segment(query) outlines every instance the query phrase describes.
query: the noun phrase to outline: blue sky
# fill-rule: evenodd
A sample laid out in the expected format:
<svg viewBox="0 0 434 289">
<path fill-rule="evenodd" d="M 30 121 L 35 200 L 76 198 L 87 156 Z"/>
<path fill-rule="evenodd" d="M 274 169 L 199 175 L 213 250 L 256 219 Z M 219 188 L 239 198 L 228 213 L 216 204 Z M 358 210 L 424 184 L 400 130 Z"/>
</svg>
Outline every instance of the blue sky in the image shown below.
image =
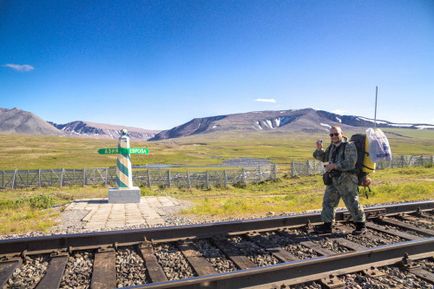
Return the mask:
<svg viewBox="0 0 434 289">
<path fill-rule="evenodd" d="M 48 1 L 0 0 L 0 107 L 7 108 L 17 107 L 34 113 L 45 119 L 59 123 L 80 120 L 126 125 L 154 129 L 167 129 L 198 117 L 250 111 L 294 109 L 310 107 L 339 113 L 374 117 L 375 86 L 379 85 L 378 118 L 398 122 L 434 123 L 434 1 L 271 1 L 224 1 L 171 1 Z"/>
</svg>

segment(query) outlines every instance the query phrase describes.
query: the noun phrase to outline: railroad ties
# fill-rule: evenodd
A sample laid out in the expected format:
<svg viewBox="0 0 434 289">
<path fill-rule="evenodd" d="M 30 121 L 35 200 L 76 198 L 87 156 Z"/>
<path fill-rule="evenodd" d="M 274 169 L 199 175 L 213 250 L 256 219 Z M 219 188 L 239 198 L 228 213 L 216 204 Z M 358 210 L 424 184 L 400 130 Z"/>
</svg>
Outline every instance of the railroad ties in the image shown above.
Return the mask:
<svg viewBox="0 0 434 289">
<path fill-rule="evenodd" d="M 337 221 L 331 234 L 314 234 L 311 225 L 319 222 L 319 214 L 304 214 L 291 216 L 196 225 L 55 236 L 0 240 L 0 288 L 115 288 L 133 286 L 137 288 L 342 288 L 354 286 L 370 286 L 402 288 L 414 287 L 421 288 L 434 288 L 434 202 L 415 202 L 366 209 L 368 233 L 357 236 L 350 234 L 354 227 L 348 219 L 348 213 L 343 211 L 337 213 Z"/>
</svg>

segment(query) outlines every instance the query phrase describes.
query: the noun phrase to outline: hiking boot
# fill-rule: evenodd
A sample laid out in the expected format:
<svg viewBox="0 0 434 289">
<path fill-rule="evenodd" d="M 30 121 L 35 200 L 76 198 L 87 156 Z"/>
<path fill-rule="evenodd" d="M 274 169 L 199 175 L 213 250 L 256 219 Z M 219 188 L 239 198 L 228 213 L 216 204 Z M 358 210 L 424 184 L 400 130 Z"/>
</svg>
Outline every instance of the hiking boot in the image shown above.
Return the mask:
<svg viewBox="0 0 434 289">
<path fill-rule="evenodd" d="M 367 229 L 364 222 L 356 222 L 355 224 L 356 228 L 355 229 L 352 233 L 352 235 L 359 235 L 363 234 L 367 232 Z"/>
<path fill-rule="evenodd" d="M 325 222 L 324 224 L 318 225 L 314 227 L 314 232 L 318 234 L 327 234 L 332 233 L 332 223 L 328 222 Z"/>
</svg>

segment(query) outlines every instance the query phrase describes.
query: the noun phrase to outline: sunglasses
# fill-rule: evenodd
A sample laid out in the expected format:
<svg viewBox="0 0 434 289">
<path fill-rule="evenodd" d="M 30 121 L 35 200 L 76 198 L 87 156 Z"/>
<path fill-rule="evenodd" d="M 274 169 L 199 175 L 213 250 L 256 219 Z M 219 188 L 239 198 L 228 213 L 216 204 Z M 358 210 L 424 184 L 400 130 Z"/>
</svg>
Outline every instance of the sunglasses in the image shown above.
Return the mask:
<svg viewBox="0 0 434 289">
<path fill-rule="evenodd" d="M 329 136 L 331 137 L 335 136 L 339 136 L 339 133 L 330 133 Z"/>
</svg>

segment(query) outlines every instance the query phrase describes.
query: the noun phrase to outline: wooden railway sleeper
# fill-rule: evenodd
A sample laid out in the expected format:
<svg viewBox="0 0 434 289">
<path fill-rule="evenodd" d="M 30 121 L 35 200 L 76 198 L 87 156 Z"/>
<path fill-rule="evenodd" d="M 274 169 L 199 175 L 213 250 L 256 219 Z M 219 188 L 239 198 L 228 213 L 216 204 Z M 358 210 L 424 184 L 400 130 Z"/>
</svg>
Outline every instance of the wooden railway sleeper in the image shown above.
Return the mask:
<svg viewBox="0 0 434 289">
<path fill-rule="evenodd" d="M 338 254 L 326 248 L 321 247 L 320 245 L 311 241 L 302 241 L 304 242 L 300 242 L 299 244 L 310 249 L 314 251 L 318 254 L 322 256 L 330 256 Z"/>
<path fill-rule="evenodd" d="M 413 274 L 419 278 L 424 280 L 432 284 L 434 284 L 434 274 L 430 272 L 419 267 L 414 267 L 416 268 L 409 269 L 408 271 Z"/>
<path fill-rule="evenodd" d="M 22 263 L 22 259 L 19 257 L 10 257 L 12 258 L 5 257 L 4 259 L 0 260 L 0 288 L 4 288 L 3 287 L 12 275 L 16 268 L 18 268 Z"/>
<path fill-rule="evenodd" d="M 298 260 L 298 258 L 276 244 L 274 244 L 270 241 L 266 239 L 262 239 L 260 243 L 255 242 L 254 237 L 256 236 L 260 236 L 260 234 L 251 234 L 247 236 L 250 241 L 254 243 L 258 246 L 262 248 L 267 252 L 282 262 L 285 262 Z"/>
<path fill-rule="evenodd" d="M 97 289 L 112 288 L 116 287 L 116 256 L 115 249 L 112 247 L 103 246 L 103 247 L 98 249 L 98 251 L 95 255 L 94 264 L 91 281 L 91 289 Z"/>
<path fill-rule="evenodd" d="M 419 227 L 412 224 L 408 224 L 404 222 L 398 221 L 398 220 L 387 217 L 384 217 L 380 219 L 384 224 L 393 226 L 397 227 L 416 232 L 425 236 L 434 236 L 434 230 L 427 229 L 423 228 L 419 228 Z"/>
<path fill-rule="evenodd" d="M 180 249 L 182 253 L 198 276 L 203 276 L 217 273 L 217 272 L 212 265 L 194 246 L 192 241 L 180 241 L 177 245 L 178 249 Z"/>
<path fill-rule="evenodd" d="M 244 270 L 242 269 L 254 268 L 258 266 L 258 265 L 250 260 L 247 256 L 241 255 L 239 249 L 229 241 L 225 238 L 215 238 L 211 239 L 212 243 L 230 259 L 239 269 Z"/>
<path fill-rule="evenodd" d="M 399 217 L 401 219 L 412 222 L 428 224 L 432 224 L 432 221 L 430 220 L 425 220 L 423 216 L 415 216 L 407 214 L 400 214 Z"/>
<path fill-rule="evenodd" d="M 147 270 L 147 274 L 149 278 L 153 283 L 158 282 L 164 282 L 169 281 L 163 269 L 159 263 L 154 251 L 153 242 L 148 240 L 145 238 L 143 243 L 139 245 L 139 249 L 141 256 L 144 261 L 144 265 Z"/>
<path fill-rule="evenodd" d="M 409 272 L 413 274 L 419 278 L 424 280 L 432 284 L 434 284 L 434 274 L 428 271 L 421 268 L 420 264 L 415 263 L 412 259 L 408 258 L 410 257 L 406 253 L 399 264 L 400 268 Z"/>
<path fill-rule="evenodd" d="M 46 272 L 42 279 L 40 281 L 35 289 L 55 289 L 59 288 L 66 265 L 68 261 L 68 253 L 64 254 L 54 254 L 49 262 Z"/>
</svg>

